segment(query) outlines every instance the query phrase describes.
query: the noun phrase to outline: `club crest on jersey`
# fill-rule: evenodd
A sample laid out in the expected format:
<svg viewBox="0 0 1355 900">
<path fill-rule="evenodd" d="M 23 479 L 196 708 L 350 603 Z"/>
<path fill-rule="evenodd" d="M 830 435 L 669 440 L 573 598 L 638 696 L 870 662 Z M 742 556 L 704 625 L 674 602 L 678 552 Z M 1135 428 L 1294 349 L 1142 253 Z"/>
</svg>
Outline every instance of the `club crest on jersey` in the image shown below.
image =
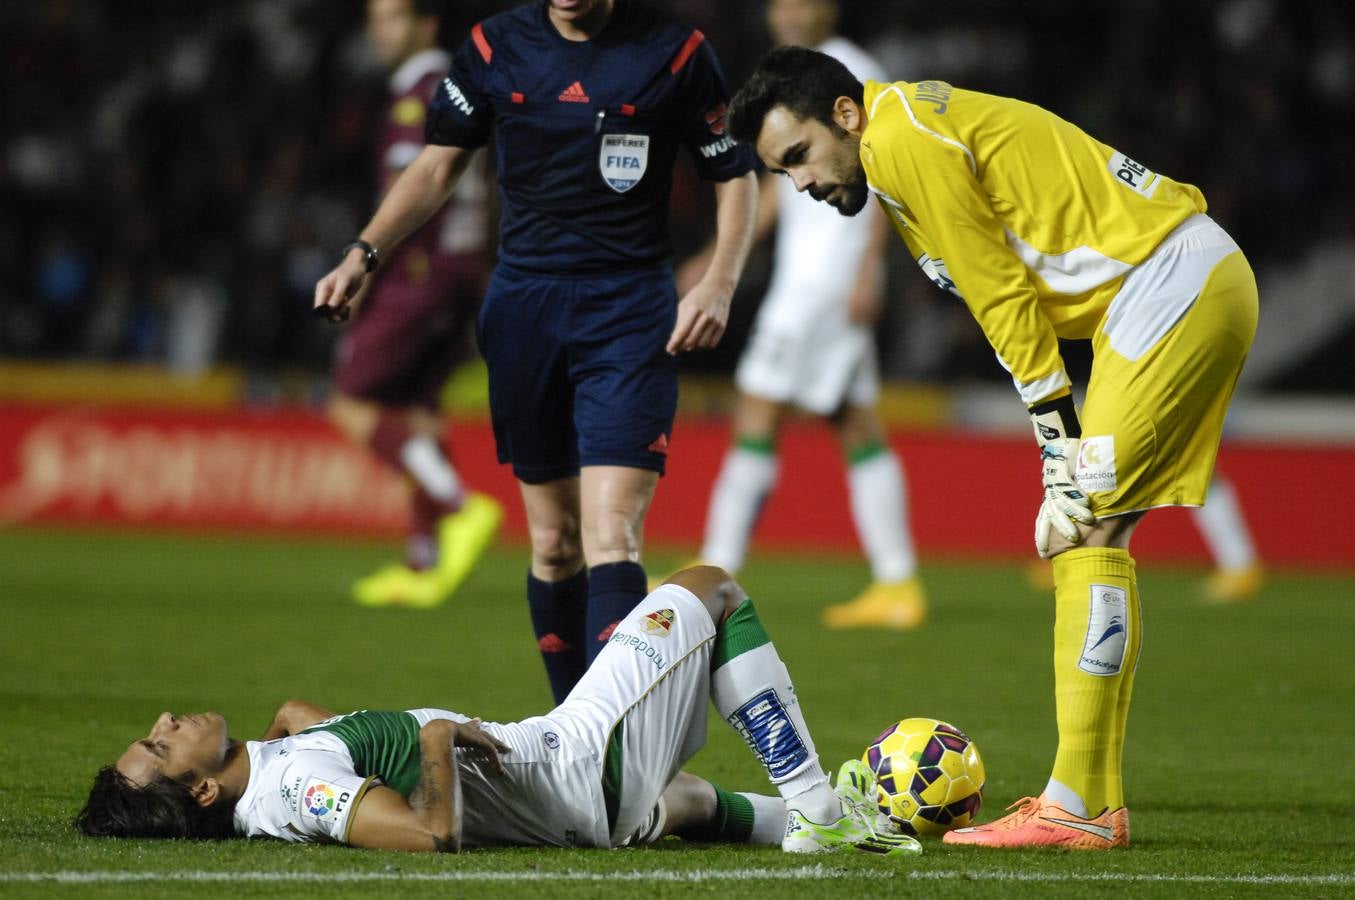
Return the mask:
<svg viewBox="0 0 1355 900">
<path fill-rule="evenodd" d="M 675 619 L 675 610 L 666 608 L 649 613 L 645 616 L 641 624 L 642 631 L 647 634 L 652 634 L 661 637 L 668 637 Z"/>
<path fill-rule="evenodd" d="M 618 134 L 602 135 L 599 159 L 599 167 L 601 175 L 610 188 L 619 193 L 624 193 L 633 187 L 642 179 L 647 167 L 650 140 L 648 135 Z"/>
</svg>

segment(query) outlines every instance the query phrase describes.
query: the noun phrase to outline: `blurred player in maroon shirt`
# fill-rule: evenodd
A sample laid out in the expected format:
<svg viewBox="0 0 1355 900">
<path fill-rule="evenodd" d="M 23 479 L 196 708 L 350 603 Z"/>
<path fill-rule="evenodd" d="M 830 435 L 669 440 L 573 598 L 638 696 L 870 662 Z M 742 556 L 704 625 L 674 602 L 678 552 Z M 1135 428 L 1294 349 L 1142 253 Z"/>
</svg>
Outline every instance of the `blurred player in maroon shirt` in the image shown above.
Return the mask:
<svg viewBox="0 0 1355 900">
<path fill-rule="evenodd" d="M 464 359 L 469 346 L 468 331 L 485 285 L 486 191 L 483 176 L 471 176 L 441 214 L 408 238 L 382 266 L 373 288 L 360 304 L 338 350 L 330 419 L 353 441 L 366 447 L 409 480 L 412 497 L 405 565 L 391 565 L 355 583 L 353 596 L 362 605 L 432 606 L 444 601 L 464 579 L 495 534 L 502 514 L 498 503 L 463 486 L 441 442 L 446 426 L 438 412 L 441 390 L 455 366 Z M 382 193 L 423 148 L 427 102 L 450 66 L 450 56 L 437 46 L 440 4 L 431 0 L 368 0 L 367 34 L 390 74 L 390 95 L 377 145 L 378 182 Z"/>
</svg>

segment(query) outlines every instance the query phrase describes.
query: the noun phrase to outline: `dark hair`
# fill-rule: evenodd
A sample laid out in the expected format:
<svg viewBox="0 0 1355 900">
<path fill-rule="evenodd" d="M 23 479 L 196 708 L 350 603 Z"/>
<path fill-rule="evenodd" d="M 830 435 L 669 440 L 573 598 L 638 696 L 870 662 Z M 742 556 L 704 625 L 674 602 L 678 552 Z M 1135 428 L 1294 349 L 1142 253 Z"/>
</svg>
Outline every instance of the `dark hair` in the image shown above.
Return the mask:
<svg viewBox="0 0 1355 900">
<path fill-rule="evenodd" d="M 789 46 L 774 49 L 762 59 L 753 75 L 731 100 L 728 116 L 729 133 L 737 142 L 749 144 L 755 143 L 767 114 L 776 106 L 784 106 L 800 120 L 817 120 L 835 131 L 840 130 L 832 118 L 833 105 L 838 97 L 846 96 L 862 104 L 864 97 L 864 86 L 840 61 L 826 54 L 800 46 Z"/>
<path fill-rule="evenodd" d="M 188 785 L 160 774 L 149 784 L 138 787 L 112 765 L 99 769 L 85 805 L 72 824 L 84 835 L 100 837 L 157 838 L 226 838 L 235 835 L 233 816 L 235 804 L 218 802 L 206 807 L 199 805 Z"/>
</svg>

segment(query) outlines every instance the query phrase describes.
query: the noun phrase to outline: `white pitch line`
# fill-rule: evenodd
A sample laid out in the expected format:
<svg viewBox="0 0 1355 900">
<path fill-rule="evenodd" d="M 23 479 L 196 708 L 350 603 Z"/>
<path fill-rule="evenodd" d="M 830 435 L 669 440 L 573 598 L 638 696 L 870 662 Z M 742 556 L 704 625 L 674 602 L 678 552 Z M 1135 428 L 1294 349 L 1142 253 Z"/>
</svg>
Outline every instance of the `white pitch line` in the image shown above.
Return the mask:
<svg viewBox="0 0 1355 900">
<path fill-rule="evenodd" d="M 793 868 L 760 868 L 592 872 L 568 870 L 559 872 L 471 870 L 435 872 L 297 872 L 188 870 L 157 872 L 136 872 L 116 870 L 0 873 L 0 883 L 48 883 L 81 884 L 167 882 L 216 883 L 313 883 L 318 878 L 330 883 L 374 883 L 533 882 L 552 881 L 601 882 L 606 881 L 683 883 L 768 880 L 777 881 L 852 877 L 877 878 L 884 874 L 898 878 L 932 881 L 952 880 L 1047 883 L 1155 883 L 1269 885 L 1355 885 L 1355 873 L 1178 875 L 1161 873 L 1045 873 L 1021 870 L 934 870 L 912 871 L 881 867 L 849 869 L 816 865 Z"/>
</svg>

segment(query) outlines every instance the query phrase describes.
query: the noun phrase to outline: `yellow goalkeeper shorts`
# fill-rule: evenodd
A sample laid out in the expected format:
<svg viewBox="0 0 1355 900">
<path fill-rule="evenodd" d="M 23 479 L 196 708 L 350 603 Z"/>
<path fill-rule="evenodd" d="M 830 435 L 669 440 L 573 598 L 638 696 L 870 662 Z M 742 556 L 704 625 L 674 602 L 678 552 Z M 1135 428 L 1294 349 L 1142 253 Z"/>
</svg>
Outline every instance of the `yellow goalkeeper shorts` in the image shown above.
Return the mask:
<svg viewBox="0 0 1355 900">
<path fill-rule="evenodd" d="M 1088 495 L 1095 515 L 1111 516 L 1163 506 L 1199 506 L 1204 504 L 1230 399 L 1255 334 L 1258 311 L 1257 287 L 1252 270 L 1236 244 L 1208 216 L 1193 216 L 1163 241 L 1150 257 L 1129 273 L 1093 337 L 1093 366 L 1082 414 L 1083 437 L 1077 468 L 1077 482 Z"/>
</svg>

